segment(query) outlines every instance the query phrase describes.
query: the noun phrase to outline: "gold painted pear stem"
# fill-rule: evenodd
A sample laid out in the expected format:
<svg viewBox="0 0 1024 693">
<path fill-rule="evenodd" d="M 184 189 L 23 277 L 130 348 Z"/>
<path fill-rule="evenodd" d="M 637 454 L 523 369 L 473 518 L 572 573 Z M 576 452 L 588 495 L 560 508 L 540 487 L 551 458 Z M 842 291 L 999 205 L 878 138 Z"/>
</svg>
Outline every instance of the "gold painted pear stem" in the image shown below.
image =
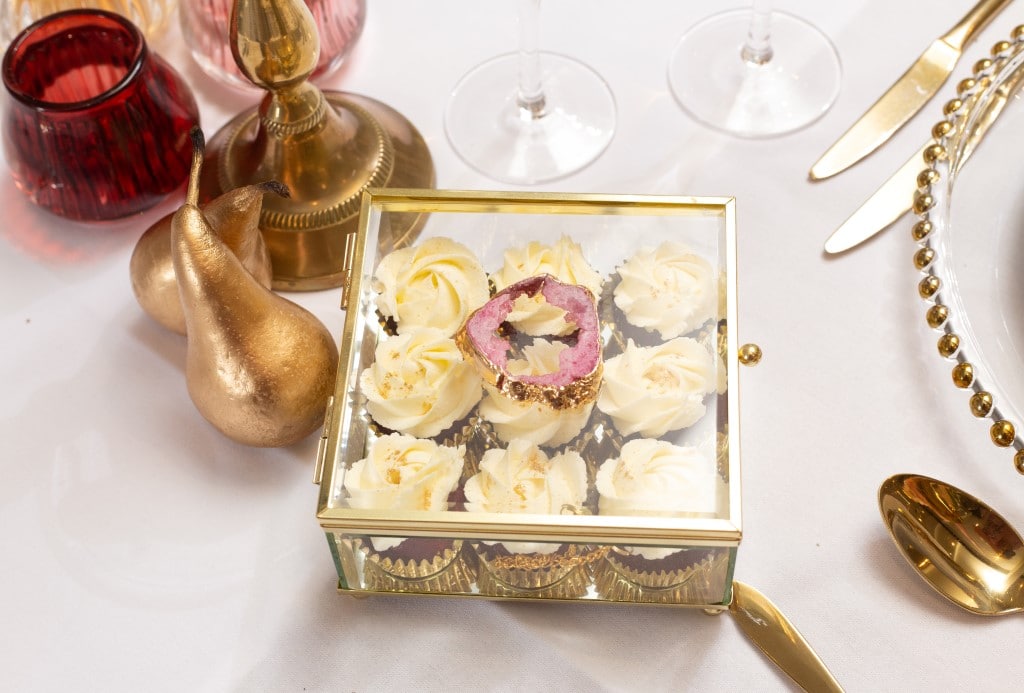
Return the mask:
<svg viewBox="0 0 1024 693">
<path fill-rule="evenodd" d="M 338 355 L 333 337 L 313 314 L 260 285 L 216 234 L 198 206 L 204 143 L 200 130 L 193 131 L 194 154 L 187 199 L 172 219 L 172 254 L 186 325 L 187 342 L 186 377 L 189 394 L 200 413 L 230 439 L 251 446 L 278 447 L 298 442 L 321 425 L 327 400 L 333 389 Z"/>
<path fill-rule="evenodd" d="M 290 194 L 286 186 L 275 180 L 234 189 L 224 193 L 200 208 L 214 230 L 260 284 L 269 289 L 272 284 L 272 268 L 270 255 L 258 226 L 264 194 L 271 192 L 287 198 Z M 182 335 L 186 333 L 185 322 L 171 252 L 171 234 L 172 212 L 156 222 L 139 238 L 132 255 L 129 270 L 132 288 L 138 302 L 146 313 L 165 328 Z"/>
</svg>

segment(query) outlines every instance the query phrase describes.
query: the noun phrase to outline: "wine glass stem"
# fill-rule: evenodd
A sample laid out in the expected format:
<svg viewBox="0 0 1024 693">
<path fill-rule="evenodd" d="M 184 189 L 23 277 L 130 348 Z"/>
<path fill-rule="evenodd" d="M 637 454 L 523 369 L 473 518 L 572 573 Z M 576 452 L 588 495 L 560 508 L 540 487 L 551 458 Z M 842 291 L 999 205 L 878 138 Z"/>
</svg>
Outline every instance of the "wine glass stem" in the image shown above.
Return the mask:
<svg viewBox="0 0 1024 693">
<path fill-rule="evenodd" d="M 770 38 L 772 7 L 772 0 L 753 0 L 751 11 L 751 20 L 746 41 L 741 51 L 742 58 L 745 62 L 756 65 L 762 65 L 767 63 L 771 60 L 773 53 Z"/>
<path fill-rule="evenodd" d="M 526 120 L 538 119 L 544 115 L 546 106 L 542 83 L 539 46 L 540 8 L 540 0 L 519 0 L 519 81 L 517 93 L 517 104 L 520 110 L 520 116 Z"/>
</svg>

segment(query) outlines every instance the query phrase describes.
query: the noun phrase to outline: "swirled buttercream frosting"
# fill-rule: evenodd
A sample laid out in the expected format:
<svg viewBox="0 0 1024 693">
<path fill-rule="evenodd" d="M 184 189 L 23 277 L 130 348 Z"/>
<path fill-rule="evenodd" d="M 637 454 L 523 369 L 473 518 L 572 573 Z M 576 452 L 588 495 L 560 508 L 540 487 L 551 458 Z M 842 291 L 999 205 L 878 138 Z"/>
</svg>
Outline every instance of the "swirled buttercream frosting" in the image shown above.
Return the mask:
<svg viewBox="0 0 1024 693">
<path fill-rule="evenodd" d="M 360 374 L 360 387 L 367 400 L 366 409 L 376 422 L 387 428 L 418 437 L 435 436 L 469 413 L 482 396 L 481 380 L 474 365 L 465 361 L 454 340 L 436 328 L 423 328 L 383 340 L 376 346 L 374 362 Z"/>
<path fill-rule="evenodd" d="M 545 274 L 551 275 L 563 283 L 580 285 L 588 288 L 595 297 L 600 296 L 603 278 L 585 259 L 580 245 L 564 234 L 554 245 L 548 245 L 535 241 L 529 242 L 526 246 L 509 248 L 504 253 L 504 263 L 502 268 L 490 276 L 498 291 L 526 278 Z"/>
<path fill-rule="evenodd" d="M 441 446 L 434 442 L 396 433 L 383 436 L 372 443 L 366 457 L 355 462 L 345 475 L 343 486 L 349 495 L 348 503 L 352 508 L 437 511 L 447 510 L 448 496 L 457 486 L 463 470 L 465 450 L 464 446 L 454 447 Z M 372 537 L 374 549 L 385 551 L 401 543 L 403 538 Z"/>
<path fill-rule="evenodd" d="M 576 511 L 583 506 L 587 491 L 585 462 L 579 453 L 568 451 L 549 457 L 537 446 L 524 439 L 516 439 L 509 443 L 507 449 L 491 449 L 484 453 L 479 465 L 480 471 L 468 479 L 465 484 L 466 510 L 476 512 L 558 514 Z M 511 551 L 520 552 L 552 553 L 558 548 L 558 544 L 539 544 L 515 542 L 503 544 Z"/>
<path fill-rule="evenodd" d="M 541 402 L 519 401 L 505 395 L 492 386 L 485 385 L 485 395 L 480 404 L 480 415 L 491 423 L 498 437 L 505 442 L 520 438 L 537 445 L 562 445 L 578 435 L 589 419 L 593 406 L 593 401 L 574 408 L 556 409 Z M 559 366 L 559 355 L 567 345 L 536 338 L 532 344 L 524 347 L 521 358 L 508 361 L 508 370 L 514 375 L 539 375 L 557 370 Z"/>
<path fill-rule="evenodd" d="M 488 300 L 489 292 L 487 276 L 476 256 L 464 245 L 445 237 L 431 237 L 414 246 L 393 251 L 383 258 L 375 271 L 371 285 L 377 293 L 377 307 L 381 314 L 394 319 L 399 333 L 422 327 L 438 328 L 448 336 L 452 336 L 470 313 Z"/>
<path fill-rule="evenodd" d="M 619 432 L 626 436 L 638 433 L 646 437 L 659 437 L 670 431 L 690 427 L 706 413 L 705 396 L 716 390 L 717 382 L 715 359 L 708 349 L 692 338 L 680 337 L 653 347 L 639 347 L 630 339 L 623 352 L 605 362 L 604 378 L 597 402 L 599 410 L 610 416 Z"/>
<path fill-rule="evenodd" d="M 620 280 L 613 292 L 615 303 L 630 324 L 659 333 L 663 339 L 669 339 L 692 332 L 714 317 L 718 309 L 718 285 L 715 279 L 715 270 L 709 262 L 681 243 L 668 241 L 653 249 L 643 248 L 618 268 Z"/>
<path fill-rule="evenodd" d="M 660 440 L 642 438 L 629 441 L 621 448 L 620 457 L 606 460 L 597 471 L 598 512 L 603 515 L 658 515 L 682 513 L 710 513 L 715 511 L 715 471 L 714 462 L 701 453 L 699 449 L 691 446 L 679 446 Z M 632 552 L 652 560 L 664 558 L 679 550 L 675 548 L 645 547 L 631 547 Z"/>
</svg>

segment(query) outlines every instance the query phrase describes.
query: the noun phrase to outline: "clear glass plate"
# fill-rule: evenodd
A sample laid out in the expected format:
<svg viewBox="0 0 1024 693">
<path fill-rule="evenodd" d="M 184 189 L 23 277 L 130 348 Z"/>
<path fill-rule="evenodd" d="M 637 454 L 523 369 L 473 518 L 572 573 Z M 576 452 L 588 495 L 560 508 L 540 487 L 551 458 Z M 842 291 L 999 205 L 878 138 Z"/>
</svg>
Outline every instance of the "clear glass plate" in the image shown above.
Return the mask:
<svg viewBox="0 0 1024 693">
<path fill-rule="evenodd" d="M 921 284 L 922 294 L 937 307 L 929 310 L 929 323 L 943 334 L 939 352 L 953 361 L 953 382 L 971 393 L 971 411 L 977 416 L 988 416 L 992 419 L 991 436 L 995 444 L 1021 451 L 1024 402 L 1024 258 L 1024 106 L 1020 105 L 1024 74 L 1024 44 L 1017 40 L 1003 43 L 990 66 L 975 66 L 975 85 L 963 93 L 964 105 L 946 118 L 953 129 L 939 140 L 947 156 L 931 166 L 939 180 L 919 193 L 934 196 L 934 206 L 922 214 L 922 223 L 931 222 L 933 230 L 923 239 L 915 261 L 925 274 Z M 1018 468 L 1022 469 L 1023 454 L 1017 454 Z M 949 314 L 942 320 L 942 306 Z"/>
</svg>

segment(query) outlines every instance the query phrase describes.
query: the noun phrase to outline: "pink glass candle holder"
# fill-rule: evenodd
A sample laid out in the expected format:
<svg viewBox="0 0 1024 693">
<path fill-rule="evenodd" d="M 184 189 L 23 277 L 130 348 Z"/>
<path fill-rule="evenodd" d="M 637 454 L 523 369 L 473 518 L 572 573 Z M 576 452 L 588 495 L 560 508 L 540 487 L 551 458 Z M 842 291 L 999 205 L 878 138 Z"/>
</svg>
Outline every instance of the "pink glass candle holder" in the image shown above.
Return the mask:
<svg viewBox="0 0 1024 693">
<path fill-rule="evenodd" d="M 165 61 L 149 51 L 141 31 L 125 17 L 104 11 L 89 9 L 55 13 L 29 26 L 12 41 L 4 56 L 2 67 L 4 85 L 8 92 L 1 126 L 7 162 L 18 187 L 40 206 L 60 216 L 83 221 L 114 220 L 148 209 L 181 186 L 188 176 L 191 159 L 189 131 L 199 120 L 197 104 L 187 84 Z"/>
<path fill-rule="evenodd" d="M 229 37 L 229 27 L 233 0 L 180 0 L 180 19 L 182 33 L 196 63 L 209 75 L 225 83 L 244 89 L 254 89 L 253 84 L 241 74 L 234 60 Z M 361 34 L 365 22 L 366 0 L 304 0 L 314 19 L 320 39 L 320 53 L 317 66 L 310 78 L 315 82 L 320 82 L 340 67 Z"/>
</svg>

